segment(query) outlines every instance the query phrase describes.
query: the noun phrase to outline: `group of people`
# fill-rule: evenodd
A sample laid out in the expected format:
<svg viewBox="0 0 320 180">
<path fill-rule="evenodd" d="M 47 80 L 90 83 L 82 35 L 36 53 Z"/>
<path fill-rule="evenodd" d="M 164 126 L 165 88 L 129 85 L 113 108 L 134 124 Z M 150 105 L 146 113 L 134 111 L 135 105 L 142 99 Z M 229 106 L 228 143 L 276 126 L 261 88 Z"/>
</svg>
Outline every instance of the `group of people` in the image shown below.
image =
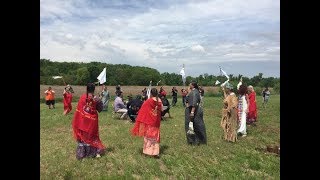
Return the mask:
<svg viewBox="0 0 320 180">
<path fill-rule="evenodd" d="M 143 136 L 143 155 L 160 158 L 160 123 L 164 114 L 170 108 L 170 104 L 166 97 L 166 91 L 161 87 L 159 91 L 155 88 L 150 89 L 150 98 L 144 99 L 142 95 L 138 95 L 134 98 L 129 95 L 129 101 L 123 102 L 123 92 L 120 86 L 116 86 L 115 97 L 114 111 L 124 111 L 123 116 L 129 116 L 134 125 L 130 132 L 134 136 Z M 72 120 L 73 135 L 77 142 L 76 158 L 81 159 L 87 157 L 100 157 L 105 153 L 106 147 L 101 141 L 99 136 L 98 113 L 108 109 L 108 103 L 110 98 L 110 94 L 105 85 L 99 95 L 95 95 L 95 85 L 89 82 L 84 93 L 80 98 Z M 247 135 L 246 125 L 255 124 L 257 120 L 256 94 L 252 86 L 241 85 L 238 89 L 238 98 L 233 91 L 233 87 L 230 83 L 226 83 L 222 88 L 224 95 L 221 125 L 224 132 L 224 139 L 227 141 L 236 142 L 239 135 L 243 137 Z M 204 90 L 198 86 L 197 82 L 193 81 L 189 84 L 188 92 L 186 89 L 181 90 L 185 108 L 185 132 L 187 144 L 194 145 L 207 144 L 207 139 L 202 102 Z M 69 113 L 72 109 L 71 103 L 73 90 L 69 84 L 64 90 L 64 114 Z M 50 86 L 46 93 L 47 104 L 51 110 L 54 106 L 54 92 Z M 173 100 L 172 104 L 176 104 L 177 100 L 175 97 L 178 91 L 175 87 L 172 88 Z"/>
<path fill-rule="evenodd" d="M 252 86 L 247 87 L 244 85 L 240 85 L 238 92 L 238 98 L 233 91 L 233 87 L 228 81 L 223 88 L 224 96 L 222 115 L 221 126 L 224 131 L 224 139 L 231 142 L 236 142 L 239 135 L 240 136 L 245 137 L 247 134 L 247 125 L 254 124 L 257 120 L 257 111 L 256 98 L 256 94 Z"/>
</svg>

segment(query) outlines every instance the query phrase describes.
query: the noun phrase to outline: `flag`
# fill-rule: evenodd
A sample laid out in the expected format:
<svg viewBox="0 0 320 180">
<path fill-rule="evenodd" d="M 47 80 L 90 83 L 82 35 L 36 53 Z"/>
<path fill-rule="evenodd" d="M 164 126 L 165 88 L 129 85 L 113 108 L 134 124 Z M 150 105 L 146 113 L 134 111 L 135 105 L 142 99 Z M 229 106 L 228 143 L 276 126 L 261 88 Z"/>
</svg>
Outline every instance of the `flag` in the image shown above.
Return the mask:
<svg viewBox="0 0 320 180">
<path fill-rule="evenodd" d="M 161 81 L 160 79 L 157 83 L 157 87 L 158 85 Z"/>
<path fill-rule="evenodd" d="M 184 72 L 184 67 L 183 67 L 180 72 L 180 75 L 182 75 L 182 80 L 184 84 L 186 80 L 185 70 Z"/>
<path fill-rule="evenodd" d="M 241 77 L 239 82 L 237 86 L 238 91 L 239 89 L 242 84 L 242 77 Z"/>
<path fill-rule="evenodd" d="M 217 80 L 216 79 L 215 85 L 217 85 L 221 83 Z"/>
<path fill-rule="evenodd" d="M 62 78 L 62 76 L 52 76 L 53 79 L 57 79 Z"/>
<path fill-rule="evenodd" d="M 224 87 L 227 82 L 229 82 L 229 79 L 227 80 L 222 84 L 221 83 L 221 87 Z"/>
<path fill-rule="evenodd" d="M 229 81 L 229 77 L 225 71 L 221 69 L 221 68 L 220 66 L 220 71 L 223 75 L 224 73 L 224 77 L 225 75 L 228 79 Z"/>
<path fill-rule="evenodd" d="M 151 90 L 152 81 L 150 81 L 149 86 L 147 90 L 147 94 L 148 100 L 150 98 Z"/>
<path fill-rule="evenodd" d="M 103 70 L 97 78 L 98 79 L 100 84 L 102 84 L 106 82 L 106 68 L 103 69 Z"/>
</svg>

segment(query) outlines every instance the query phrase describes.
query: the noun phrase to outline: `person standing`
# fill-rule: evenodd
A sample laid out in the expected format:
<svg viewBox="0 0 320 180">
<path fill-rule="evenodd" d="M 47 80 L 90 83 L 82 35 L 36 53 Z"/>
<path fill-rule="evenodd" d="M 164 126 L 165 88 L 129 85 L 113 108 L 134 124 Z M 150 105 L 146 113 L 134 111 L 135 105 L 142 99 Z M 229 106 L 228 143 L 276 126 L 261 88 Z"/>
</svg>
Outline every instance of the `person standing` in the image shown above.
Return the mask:
<svg viewBox="0 0 320 180">
<path fill-rule="evenodd" d="M 248 105 L 246 97 L 247 87 L 245 85 L 241 85 L 239 88 L 238 93 L 239 91 L 238 104 L 238 112 L 239 126 L 239 130 L 238 128 L 237 133 L 243 137 L 245 137 L 247 134 L 246 128 L 246 124 L 248 109 Z"/>
<path fill-rule="evenodd" d="M 228 82 L 227 82 L 223 88 L 222 86 L 222 89 L 224 93 L 224 98 L 223 102 L 224 106 L 222 112 L 222 117 L 221 122 L 220 124 L 223 129 L 224 133 L 224 140 L 234 142 L 238 141 L 237 140 L 237 124 L 238 126 L 237 119 L 237 106 L 238 104 L 236 95 L 232 91 L 233 86 Z"/>
<path fill-rule="evenodd" d="M 247 117 L 247 124 L 251 124 L 256 125 L 254 124 L 257 120 L 257 112 L 256 97 L 256 93 L 253 88 L 253 86 L 249 85 L 248 87 L 248 91 L 249 107 L 249 111 Z"/>
<path fill-rule="evenodd" d="M 101 99 L 103 104 L 103 109 L 104 111 L 108 111 L 108 105 L 110 98 L 110 94 L 108 90 L 107 91 L 107 86 L 103 85 L 103 89 L 101 93 L 100 94 Z"/>
<path fill-rule="evenodd" d="M 269 87 L 266 87 L 262 94 L 263 94 L 263 107 L 265 108 L 267 103 L 268 103 L 269 98 L 270 96 L 270 92 L 268 88 Z"/>
<path fill-rule="evenodd" d="M 66 86 L 68 87 L 65 87 L 63 94 L 63 99 L 64 97 L 63 101 L 64 107 L 64 113 L 62 114 L 67 115 L 72 109 L 72 97 L 73 99 L 72 92 L 73 92 L 71 86 L 69 85 Z"/>
<path fill-rule="evenodd" d="M 46 96 L 45 98 L 46 102 L 46 105 L 48 105 L 49 109 L 55 108 L 55 91 L 51 89 L 53 88 L 49 87 L 48 88 L 45 92 L 44 92 Z"/>
<path fill-rule="evenodd" d="M 185 129 L 187 141 L 188 144 L 192 145 L 207 144 L 207 141 L 206 130 L 203 118 L 203 110 L 201 106 L 200 105 L 200 95 L 197 83 L 193 81 L 189 84 L 190 90 L 190 92 L 186 98 L 185 119 Z M 193 123 L 192 127 L 193 133 L 190 133 L 189 129 L 190 123 L 191 122 L 192 125 Z"/>
<path fill-rule="evenodd" d="M 175 106 L 177 102 L 177 95 L 178 91 L 175 86 L 174 88 L 173 86 L 172 91 L 172 99 L 173 97 L 172 102 L 172 106 Z"/>
<path fill-rule="evenodd" d="M 181 91 L 182 95 L 182 99 L 183 107 L 186 107 L 186 97 L 188 93 L 186 89 L 182 89 Z"/>
<path fill-rule="evenodd" d="M 140 110 L 137 116 L 136 121 L 133 128 L 131 130 L 131 134 L 134 136 L 143 136 L 144 138 L 143 150 L 143 154 L 149 156 L 157 158 L 161 157 L 160 156 L 160 125 L 161 119 L 162 103 L 160 98 L 158 98 L 158 92 L 156 88 L 152 88 L 151 91 L 151 97 L 145 101 L 142 105 Z"/>
<path fill-rule="evenodd" d="M 87 89 L 86 93 L 81 96 L 78 103 L 74 116 L 72 123 L 73 131 L 73 135 L 78 144 L 76 152 L 76 158 L 80 160 L 81 159 L 87 157 L 100 157 L 104 153 L 106 148 L 101 141 L 99 137 L 99 126 L 98 122 L 99 120 L 98 116 L 98 112 L 101 112 L 103 108 L 103 104 L 99 97 L 94 95 L 95 87 L 94 83 L 87 83 Z"/>
</svg>

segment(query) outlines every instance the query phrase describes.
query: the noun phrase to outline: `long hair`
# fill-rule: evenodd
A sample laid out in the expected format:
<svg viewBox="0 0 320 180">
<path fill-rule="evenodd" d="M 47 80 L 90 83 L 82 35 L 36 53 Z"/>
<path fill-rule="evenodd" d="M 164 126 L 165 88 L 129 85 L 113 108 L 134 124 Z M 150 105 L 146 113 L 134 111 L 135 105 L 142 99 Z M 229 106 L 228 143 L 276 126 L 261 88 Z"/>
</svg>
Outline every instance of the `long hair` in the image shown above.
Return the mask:
<svg viewBox="0 0 320 180">
<path fill-rule="evenodd" d="M 155 109 L 157 109 L 158 103 L 158 92 L 156 88 L 152 88 L 150 93 L 152 93 L 150 94 L 154 97 L 156 97 L 156 105 Z"/>
<path fill-rule="evenodd" d="M 199 87 L 196 81 L 194 80 L 192 81 L 191 82 L 192 86 L 196 89 L 199 90 Z"/>
<path fill-rule="evenodd" d="M 247 91 L 247 87 L 244 85 L 240 85 L 238 92 L 239 92 L 239 96 L 240 94 L 241 96 L 246 94 Z"/>
<path fill-rule="evenodd" d="M 89 83 L 87 84 L 86 99 L 86 103 L 88 99 L 88 94 L 91 93 L 93 94 L 95 90 L 95 84 L 93 83 Z"/>
</svg>

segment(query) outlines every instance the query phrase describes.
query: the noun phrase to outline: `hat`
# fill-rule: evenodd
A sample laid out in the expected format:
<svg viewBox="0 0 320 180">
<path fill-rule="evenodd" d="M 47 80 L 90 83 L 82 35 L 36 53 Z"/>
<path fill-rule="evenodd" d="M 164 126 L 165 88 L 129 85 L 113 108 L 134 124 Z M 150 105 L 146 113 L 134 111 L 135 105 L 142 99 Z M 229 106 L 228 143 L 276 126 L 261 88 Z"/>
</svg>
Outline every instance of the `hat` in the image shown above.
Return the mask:
<svg viewBox="0 0 320 180">
<path fill-rule="evenodd" d="M 233 89 L 233 85 L 228 82 L 225 84 L 225 88 L 229 89 Z"/>
</svg>

